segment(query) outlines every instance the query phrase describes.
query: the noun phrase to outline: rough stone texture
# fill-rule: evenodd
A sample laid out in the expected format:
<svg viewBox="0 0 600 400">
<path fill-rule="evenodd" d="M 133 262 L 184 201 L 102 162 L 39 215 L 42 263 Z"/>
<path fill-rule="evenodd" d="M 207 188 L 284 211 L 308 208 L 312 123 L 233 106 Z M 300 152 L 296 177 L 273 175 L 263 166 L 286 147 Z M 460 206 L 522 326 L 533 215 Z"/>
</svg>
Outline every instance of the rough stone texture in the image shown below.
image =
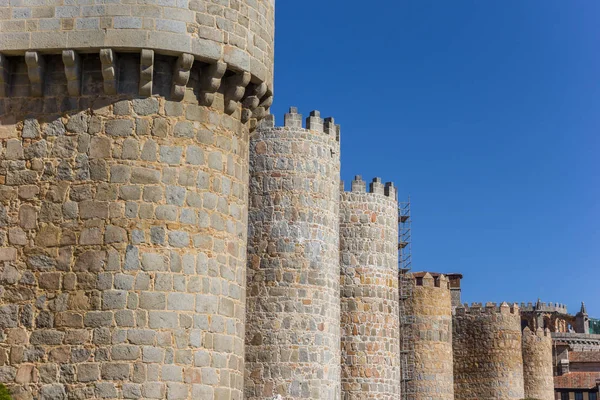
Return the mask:
<svg viewBox="0 0 600 400">
<path fill-rule="evenodd" d="M 30 49 L 47 50 L 80 48 L 97 50 L 101 48 L 130 49 L 153 49 L 159 53 L 170 54 L 174 52 L 191 54 L 200 60 L 214 62 L 221 59 L 239 71 L 248 71 L 259 81 L 272 82 L 274 46 L 274 0 L 183 0 L 147 1 L 116 0 L 106 1 L 73 0 L 68 1 L 10 1 L 0 1 L 0 51 L 10 54 L 22 54 Z"/>
<path fill-rule="evenodd" d="M 435 274 L 435 277 L 428 273 L 424 274 L 415 273 L 412 295 L 408 308 L 410 316 L 414 319 L 414 356 L 415 362 L 414 379 L 410 382 L 415 400 L 454 400 L 452 333 L 452 298 L 448 279 L 443 275 Z"/>
<path fill-rule="evenodd" d="M 369 193 L 365 189 L 365 183 L 358 176 L 352 184 L 352 192 L 342 192 L 340 202 L 340 253 L 341 319 L 342 398 L 346 400 L 373 399 L 395 400 L 400 398 L 399 308 L 398 272 L 398 207 L 395 188 L 390 184 L 385 187 L 377 177 L 371 184 Z"/>
<path fill-rule="evenodd" d="M 8 241 L 0 236 L 0 381 L 8 386 L 16 399 L 156 398 L 181 399 L 197 398 L 242 399 L 243 387 L 249 124 L 241 124 L 241 106 L 231 115 L 225 115 L 223 94 L 217 94 L 212 107 L 200 107 L 196 98 L 196 78 L 191 78 L 178 116 L 167 116 L 165 110 L 170 102 L 160 95 L 145 100 L 143 108 L 132 93 L 137 92 L 139 62 L 135 55 L 122 55 L 118 96 L 104 96 L 98 54 L 86 55 L 82 77 L 82 97 L 63 97 L 67 90 L 61 57 L 47 56 L 45 94 L 42 98 L 27 97 L 29 84 L 22 57 L 12 58 L 16 70 L 11 78 L 11 97 L 0 100 L 0 227 L 10 233 Z M 206 117 L 193 123 L 192 136 L 175 136 L 173 126 L 187 121 L 185 109 L 202 108 Z M 152 126 L 166 127 L 162 136 L 152 135 Z M 220 163 L 211 163 L 197 154 L 207 154 Z M 163 69 L 172 71 L 172 63 Z"/>
<path fill-rule="evenodd" d="M 527 326 L 522 333 L 523 366 L 524 374 L 524 385 L 525 397 L 541 400 L 553 400 L 555 396 L 553 388 L 554 384 L 553 375 L 552 339 L 550 331 L 539 328 L 533 333 Z"/>
<path fill-rule="evenodd" d="M 322 120 L 315 114 L 308 126 L 312 129 L 303 129 L 301 116 L 293 108 L 285 119 L 285 127 L 275 128 L 273 119 L 265 119 L 251 139 L 248 261 L 246 339 L 246 372 L 245 391 L 247 399 L 264 399 L 280 395 L 285 399 L 340 399 L 340 361 L 339 220 L 339 195 L 340 167 L 338 129 L 331 120 L 324 133 Z M 320 124 L 311 123 L 317 118 Z"/>
<path fill-rule="evenodd" d="M 488 303 L 485 307 L 480 304 L 474 304 L 470 307 L 457 307 L 453 319 L 454 392 L 456 400 L 519 400 L 524 398 L 522 342 L 519 307 L 515 304 L 511 306 L 505 303 L 498 307 L 495 303 Z"/>
</svg>

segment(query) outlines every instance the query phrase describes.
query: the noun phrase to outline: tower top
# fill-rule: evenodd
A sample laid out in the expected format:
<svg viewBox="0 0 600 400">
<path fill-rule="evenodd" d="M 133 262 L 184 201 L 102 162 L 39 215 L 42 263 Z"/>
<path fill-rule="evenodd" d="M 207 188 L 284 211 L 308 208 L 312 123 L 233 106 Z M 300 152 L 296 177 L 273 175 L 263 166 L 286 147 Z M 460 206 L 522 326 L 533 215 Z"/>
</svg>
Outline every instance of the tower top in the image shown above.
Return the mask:
<svg viewBox="0 0 600 400">
<path fill-rule="evenodd" d="M 265 82 L 270 86 L 273 80 L 274 30 L 274 0 L 241 0 L 234 2 L 217 2 L 206 0 L 159 2 L 155 4 L 125 0 L 115 0 L 93 4 L 88 0 L 72 0 L 68 2 L 45 2 L 33 1 L 17 2 L 19 6 L 10 5 L 6 2 L 0 2 L 0 24 L 3 28 L 0 34 L 0 52 L 6 56 L 21 55 L 28 51 L 36 51 L 45 54 L 61 54 L 63 50 L 72 50 L 82 53 L 97 53 L 102 49 L 110 48 L 117 52 L 139 52 L 143 49 L 152 50 L 157 54 L 176 56 L 189 54 L 199 61 L 208 63 L 225 62 L 231 71 L 249 73 L 254 84 Z"/>
</svg>

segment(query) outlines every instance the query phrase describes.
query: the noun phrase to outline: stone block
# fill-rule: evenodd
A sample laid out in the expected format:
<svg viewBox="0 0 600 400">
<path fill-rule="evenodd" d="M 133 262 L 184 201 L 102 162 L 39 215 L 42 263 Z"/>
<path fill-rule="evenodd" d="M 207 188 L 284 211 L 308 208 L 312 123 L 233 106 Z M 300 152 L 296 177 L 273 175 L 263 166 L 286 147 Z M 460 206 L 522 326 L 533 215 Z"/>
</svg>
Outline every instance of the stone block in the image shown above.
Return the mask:
<svg viewBox="0 0 600 400">
<path fill-rule="evenodd" d="M 112 136 L 125 137 L 130 136 L 133 132 L 133 121 L 126 119 L 119 119 L 115 120 L 110 120 L 106 122 L 105 126 L 105 130 L 106 134 Z"/>
</svg>

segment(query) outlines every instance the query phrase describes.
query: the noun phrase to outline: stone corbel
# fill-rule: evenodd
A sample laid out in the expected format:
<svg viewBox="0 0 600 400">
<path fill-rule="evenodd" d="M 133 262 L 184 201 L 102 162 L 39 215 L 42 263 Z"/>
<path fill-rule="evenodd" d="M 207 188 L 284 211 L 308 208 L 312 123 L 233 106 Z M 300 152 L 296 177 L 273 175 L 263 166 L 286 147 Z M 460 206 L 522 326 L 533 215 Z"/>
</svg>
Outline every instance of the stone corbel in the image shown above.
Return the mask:
<svg viewBox="0 0 600 400">
<path fill-rule="evenodd" d="M 104 93 L 107 95 L 112 95 L 117 93 L 117 75 L 118 71 L 117 66 L 117 56 L 113 49 L 100 49 L 100 57 L 102 65 L 102 73 L 104 81 Z"/>
<path fill-rule="evenodd" d="M 199 104 L 206 106 L 211 106 L 213 103 L 215 94 L 220 88 L 222 79 L 227 69 L 227 63 L 220 61 L 215 64 L 211 64 L 203 68 L 199 79 L 200 81 L 200 85 Z"/>
<path fill-rule="evenodd" d="M 76 96 L 80 96 L 81 90 L 81 62 L 78 53 L 73 50 L 63 50 L 62 55 L 63 62 L 65 69 L 65 73 L 67 80 L 67 87 L 69 95 L 74 97 Z"/>
<path fill-rule="evenodd" d="M 226 79 L 226 86 L 227 88 L 224 95 L 225 99 L 225 105 L 224 110 L 226 114 L 233 114 L 238 107 L 238 103 L 244 96 L 246 87 L 250 83 L 251 75 L 249 72 L 243 72 L 243 73 L 234 75 Z"/>
<path fill-rule="evenodd" d="M 179 101 L 183 100 L 186 88 L 188 82 L 190 77 L 190 73 L 192 66 L 194 62 L 194 57 L 190 54 L 184 53 L 176 61 L 174 70 L 173 75 L 173 81 L 172 85 L 171 96 L 174 100 Z"/>
<path fill-rule="evenodd" d="M 253 110 L 253 118 L 260 120 L 268 115 L 269 115 L 269 110 L 273 102 L 273 95 L 271 89 L 267 87 L 267 91 L 262 98 L 258 107 Z"/>
<path fill-rule="evenodd" d="M 142 96 L 151 96 L 152 94 L 153 77 L 154 55 L 154 51 L 147 49 L 142 49 L 141 53 L 140 64 L 140 79 L 139 94 Z"/>
<path fill-rule="evenodd" d="M 260 84 L 253 87 L 242 102 L 243 107 L 242 114 L 242 122 L 246 122 L 252 117 L 255 110 L 260 104 L 262 98 L 266 93 L 268 88 L 266 83 L 264 82 Z"/>
<path fill-rule="evenodd" d="M 39 52 L 33 51 L 29 51 L 25 53 L 25 60 L 27 67 L 31 90 L 31 97 L 43 97 L 44 75 L 45 69 L 44 58 Z"/>
</svg>

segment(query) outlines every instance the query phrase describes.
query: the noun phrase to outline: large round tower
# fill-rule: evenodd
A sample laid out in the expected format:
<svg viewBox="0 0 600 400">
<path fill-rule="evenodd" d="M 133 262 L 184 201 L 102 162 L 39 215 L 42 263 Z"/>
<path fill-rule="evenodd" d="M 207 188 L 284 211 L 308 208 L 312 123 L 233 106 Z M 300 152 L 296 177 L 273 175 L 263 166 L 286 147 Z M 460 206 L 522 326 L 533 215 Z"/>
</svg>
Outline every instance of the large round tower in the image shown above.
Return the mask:
<svg viewBox="0 0 600 400">
<path fill-rule="evenodd" d="M 524 389 L 526 398 L 532 398 L 540 400 L 553 400 L 555 395 L 554 392 L 552 346 L 552 340 L 550 331 L 539 328 L 533 333 L 527 326 L 522 333 L 522 345 L 524 372 Z"/>
<path fill-rule="evenodd" d="M 454 400 L 452 333 L 452 298 L 448 280 L 446 276 L 441 274 L 419 273 L 412 274 L 413 282 L 412 295 L 409 299 L 408 313 L 413 320 L 414 354 L 415 361 L 414 378 L 410 383 L 415 400 Z"/>
<path fill-rule="evenodd" d="M 457 307 L 453 319 L 454 392 L 456 400 L 519 400 L 524 398 L 523 364 L 519 307 L 515 304 L 511 306 L 503 302 L 499 307 L 494 303 L 487 303 L 485 307 L 480 304 L 474 304 L 470 307 Z"/>
<path fill-rule="evenodd" d="M 122 0 L 104 1 L 0 2 L 0 259 L 2 287 L 0 294 L 0 360 L 4 364 L 0 378 L 18 399 L 76 399 L 97 398 L 242 399 L 243 384 L 249 129 L 267 112 L 272 97 L 274 0 L 176 1 L 151 2 Z"/>
<path fill-rule="evenodd" d="M 398 275 L 398 206 L 395 187 L 390 183 L 384 185 L 379 178 L 374 179 L 367 193 L 364 181 L 358 175 L 353 182 L 351 192 L 341 192 L 340 209 L 340 253 L 342 380 L 342 400 L 377 399 L 395 400 L 400 398 L 399 308 Z"/>
<path fill-rule="evenodd" d="M 272 115 L 265 119 L 251 138 L 251 156 L 247 294 L 246 373 L 246 396 L 247 400 L 269 398 L 279 394 L 285 399 L 338 399 L 340 395 L 340 342 L 339 237 L 339 198 L 340 164 L 339 128 L 331 118 L 322 120 L 317 111 L 312 112 L 306 123 L 306 128 L 302 128 L 302 117 L 294 107 L 285 117 L 284 127 L 275 127 Z"/>
</svg>

